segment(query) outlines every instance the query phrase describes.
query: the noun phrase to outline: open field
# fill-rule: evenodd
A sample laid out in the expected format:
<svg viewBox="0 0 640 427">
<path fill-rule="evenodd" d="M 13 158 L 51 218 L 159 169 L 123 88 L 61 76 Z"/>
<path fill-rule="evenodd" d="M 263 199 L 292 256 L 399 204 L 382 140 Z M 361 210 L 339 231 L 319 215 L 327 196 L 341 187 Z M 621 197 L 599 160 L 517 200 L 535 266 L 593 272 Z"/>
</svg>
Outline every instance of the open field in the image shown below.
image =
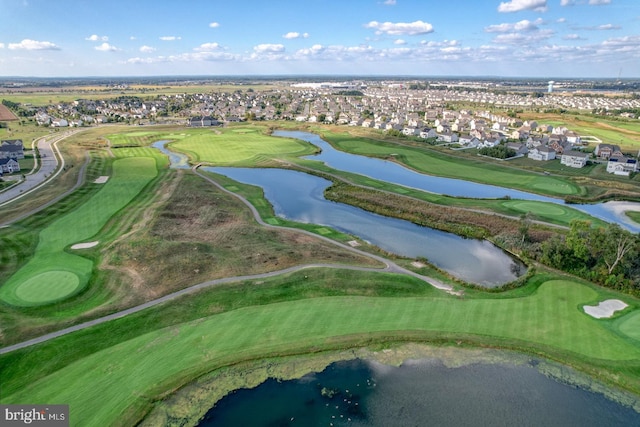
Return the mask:
<svg viewBox="0 0 640 427">
<path fill-rule="evenodd" d="M 477 339 L 507 348 L 527 348 L 553 357 L 564 356 L 567 362 L 591 362 L 601 371 L 609 370 L 608 380 L 615 381 L 617 370 L 638 366 L 640 346 L 634 338 L 614 332 L 608 320 L 595 320 L 582 311 L 581 306 L 599 300 L 602 296 L 590 287 L 568 280 L 545 280 L 532 295 L 517 298 L 463 299 L 442 295 L 407 297 L 330 296 L 289 300 L 261 305 L 249 305 L 228 311 L 218 305 L 219 313 L 140 335 L 76 359 L 67 365 L 44 375 L 33 362 L 33 369 L 20 379 L 9 375 L 10 382 L 3 396 L 3 403 L 20 402 L 27 398 L 50 402 L 68 402 L 73 409 L 74 421 L 84 425 L 109 425 L 115 422 L 133 423 L 150 405 L 155 396 L 216 368 L 242 360 L 339 348 L 347 348 L 354 343 L 384 341 L 395 335 L 396 340 L 428 341 L 432 339 L 473 341 Z M 264 287 L 275 290 L 277 284 L 307 282 L 312 288 L 323 275 L 321 270 L 283 278 L 273 279 Z M 620 382 L 627 388 L 637 391 L 640 379 L 637 375 Z M 23 353 L 22 358 L 38 360 L 41 356 L 35 349 Z M 73 337 L 66 337 L 65 352 L 74 352 Z M 378 279 L 391 286 L 393 276 Z M 15 359 L 16 355 L 5 355 L 0 360 Z M 622 316 L 635 315 L 629 308 Z M 254 289 L 259 295 L 263 285 Z M 104 327 L 102 333 L 112 333 Z M 124 421 L 123 414 L 131 417 Z"/>
<path fill-rule="evenodd" d="M 154 158 L 126 158 L 113 162 L 113 178 L 87 202 L 49 226 L 40 233 L 38 246 L 32 259 L 0 288 L 0 299 L 14 305 L 34 305 L 52 302 L 66 297 L 80 290 L 86 285 L 93 270 L 93 262 L 80 256 L 65 252 L 66 247 L 94 236 L 104 225 L 111 216 L 131 201 L 156 175 L 156 164 Z"/>
</svg>

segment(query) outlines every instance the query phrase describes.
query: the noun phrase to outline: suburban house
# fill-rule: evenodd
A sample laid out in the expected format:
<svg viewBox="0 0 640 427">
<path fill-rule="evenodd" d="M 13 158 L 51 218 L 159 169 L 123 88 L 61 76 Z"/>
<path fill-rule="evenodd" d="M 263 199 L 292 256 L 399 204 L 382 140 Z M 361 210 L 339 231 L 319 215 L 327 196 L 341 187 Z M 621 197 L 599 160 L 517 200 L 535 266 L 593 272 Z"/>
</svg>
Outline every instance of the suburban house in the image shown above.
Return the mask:
<svg viewBox="0 0 640 427">
<path fill-rule="evenodd" d="M 220 123 L 216 120 L 209 116 L 196 116 L 198 117 L 193 117 L 189 119 L 188 124 L 189 127 L 199 127 L 218 126 Z"/>
<path fill-rule="evenodd" d="M 520 143 L 510 142 L 511 143 L 507 143 L 507 148 L 510 149 L 514 150 L 516 154 L 516 156 L 521 156 L 527 153 L 529 151 L 528 150 L 525 144 Z"/>
<path fill-rule="evenodd" d="M 2 158 L 4 159 L 0 159 L 0 174 L 18 172 L 20 171 L 20 166 L 16 159 L 12 158 Z"/>
<path fill-rule="evenodd" d="M 423 128 L 419 135 L 420 137 L 425 139 L 432 138 L 436 138 L 437 136 L 435 129 L 431 128 Z"/>
<path fill-rule="evenodd" d="M 458 140 L 458 135 L 449 131 L 449 132 L 438 133 L 438 140 L 443 141 L 449 143 L 457 142 Z"/>
<path fill-rule="evenodd" d="M 613 156 L 608 159 L 607 168 L 607 172 L 617 175 L 629 176 L 630 174 L 638 171 L 637 160 L 633 158 L 622 156 Z"/>
<path fill-rule="evenodd" d="M 556 152 L 553 148 L 542 146 L 538 146 L 540 147 L 535 147 L 529 150 L 527 157 L 533 159 L 533 160 L 544 161 L 552 160 L 556 158 Z"/>
<path fill-rule="evenodd" d="M 2 140 L 0 143 L 0 159 L 5 159 L 9 158 L 16 159 L 24 159 L 24 149 L 22 140 L 19 139 L 15 140 Z"/>
<path fill-rule="evenodd" d="M 611 144 L 607 144 L 601 143 L 596 146 L 594 153 L 598 158 L 606 160 L 613 156 L 621 157 L 624 155 L 621 151 L 619 146 Z"/>
<path fill-rule="evenodd" d="M 571 167 L 576 168 L 581 168 L 585 166 L 587 162 L 589 155 L 588 153 L 579 152 L 579 151 L 570 150 L 563 153 L 561 157 L 561 164 Z"/>
</svg>

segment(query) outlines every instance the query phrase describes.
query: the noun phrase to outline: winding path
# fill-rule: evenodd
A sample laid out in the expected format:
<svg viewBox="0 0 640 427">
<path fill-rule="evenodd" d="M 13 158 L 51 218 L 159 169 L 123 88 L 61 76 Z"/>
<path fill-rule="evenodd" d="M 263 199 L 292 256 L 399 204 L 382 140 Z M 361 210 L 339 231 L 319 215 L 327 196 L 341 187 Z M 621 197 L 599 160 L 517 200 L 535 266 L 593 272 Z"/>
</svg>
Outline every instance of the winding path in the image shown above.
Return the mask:
<svg viewBox="0 0 640 427">
<path fill-rule="evenodd" d="M 136 313 L 141 311 L 176 299 L 203 289 L 222 284 L 267 278 L 311 268 L 330 268 L 334 269 L 405 274 L 418 278 L 437 288 L 456 295 L 452 286 L 443 283 L 433 278 L 421 275 L 398 265 L 383 257 L 360 250 L 347 245 L 305 230 L 295 229 L 289 229 L 325 241 L 349 251 L 374 259 L 384 264 L 384 268 L 361 267 L 335 264 L 324 264 L 320 263 L 300 265 L 284 269 L 260 274 L 239 276 L 223 278 L 203 282 L 133 307 L 105 316 L 85 322 L 22 342 L 0 348 L 0 354 L 4 354 L 54 339 L 70 333 L 82 330 Z M 224 188 L 214 180 L 198 171 L 199 164 L 191 169 L 196 174 L 219 189 L 238 198 L 250 209 L 256 221 L 262 226 L 269 228 L 282 229 L 282 227 L 272 225 L 264 222 L 253 205 L 243 197 Z"/>
</svg>

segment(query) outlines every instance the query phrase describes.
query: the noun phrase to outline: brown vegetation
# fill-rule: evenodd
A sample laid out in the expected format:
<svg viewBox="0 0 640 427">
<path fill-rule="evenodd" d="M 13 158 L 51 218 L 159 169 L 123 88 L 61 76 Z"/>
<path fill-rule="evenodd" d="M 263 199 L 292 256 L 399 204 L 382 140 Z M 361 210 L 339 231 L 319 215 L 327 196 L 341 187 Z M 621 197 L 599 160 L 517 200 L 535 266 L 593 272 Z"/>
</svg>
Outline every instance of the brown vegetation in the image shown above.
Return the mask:
<svg viewBox="0 0 640 427">
<path fill-rule="evenodd" d="M 0 105 L 0 121 L 13 121 L 18 120 L 18 117 L 9 110 L 5 105 L 1 104 Z"/>
<path fill-rule="evenodd" d="M 130 276 L 134 274 L 144 282 L 122 292 L 138 294 L 136 299 L 147 300 L 197 283 L 218 278 L 264 273 L 306 263 L 335 263 L 373 266 L 377 264 L 372 260 L 341 249 L 310 236 L 293 231 L 266 229 L 254 221 L 249 210 L 237 199 L 220 191 L 195 175 L 187 174 L 180 181 L 147 229 L 115 244 L 109 254 L 108 263 Z"/>
</svg>

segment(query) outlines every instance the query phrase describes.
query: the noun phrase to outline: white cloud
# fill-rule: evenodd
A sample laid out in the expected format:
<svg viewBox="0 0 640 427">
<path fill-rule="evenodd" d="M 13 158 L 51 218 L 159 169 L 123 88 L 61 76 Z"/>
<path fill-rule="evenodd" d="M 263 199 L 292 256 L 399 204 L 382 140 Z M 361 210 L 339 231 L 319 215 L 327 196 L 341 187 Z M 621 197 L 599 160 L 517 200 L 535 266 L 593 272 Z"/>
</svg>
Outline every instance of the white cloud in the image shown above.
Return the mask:
<svg viewBox="0 0 640 427">
<path fill-rule="evenodd" d="M 128 64 L 147 64 L 170 63 L 182 63 L 207 62 L 238 61 L 242 59 L 237 55 L 222 51 L 203 51 L 201 52 L 191 52 L 168 56 L 162 56 L 143 58 L 138 57 L 130 58 L 122 62 Z"/>
<path fill-rule="evenodd" d="M 603 5 L 610 4 L 611 2 L 611 0 L 589 0 L 589 5 Z"/>
<path fill-rule="evenodd" d="M 140 53 L 141 52 L 146 53 L 150 53 L 155 51 L 157 49 L 155 48 L 150 46 L 144 45 L 139 48 Z"/>
<path fill-rule="evenodd" d="M 398 39 L 394 41 L 394 44 L 397 45 L 405 45 L 407 42 L 405 40 L 401 39 Z"/>
<path fill-rule="evenodd" d="M 520 45 L 535 44 L 539 44 L 540 41 L 551 37 L 555 34 L 553 30 L 539 30 L 539 31 L 528 33 L 511 33 L 499 34 L 493 39 L 494 43 L 501 44 L 516 44 Z"/>
<path fill-rule="evenodd" d="M 217 28 L 221 25 L 217 22 L 211 22 L 209 25 L 210 28 Z"/>
<path fill-rule="evenodd" d="M 386 5 L 387 5 L 391 6 L 396 5 L 396 0 L 385 0 L 383 4 Z"/>
<path fill-rule="evenodd" d="M 559 18 L 555 21 L 558 23 L 562 23 L 566 22 L 566 18 L 562 17 L 563 18 Z"/>
<path fill-rule="evenodd" d="M 61 49 L 52 42 L 44 41 L 37 41 L 29 39 L 25 39 L 18 43 L 9 43 L 7 47 L 11 50 L 59 50 Z"/>
<path fill-rule="evenodd" d="M 198 47 L 194 48 L 195 51 L 204 52 L 208 52 L 220 49 L 220 45 L 218 43 L 212 42 L 214 43 L 206 43 L 202 44 Z"/>
<path fill-rule="evenodd" d="M 563 6 L 571 6 L 575 5 L 575 0 L 561 0 L 560 5 Z"/>
<path fill-rule="evenodd" d="M 163 36 L 159 37 L 159 39 L 165 41 L 170 41 L 181 40 L 181 37 L 179 36 Z"/>
<path fill-rule="evenodd" d="M 498 12 L 508 13 L 521 11 L 526 10 L 532 10 L 540 12 L 545 12 L 547 9 L 547 0 L 512 0 L 508 2 L 502 2 L 498 7 Z"/>
<path fill-rule="evenodd" d="M 116 51 L 121 50 L 116 47 L 106 42 L 105 42 L 100 45 L 97 46 L 93 49 L 100 51 Z"/>
<path fill-rule="evenodd" d="M 523 31 L 530 31 L 537 30 L 539 25 L 543 23 L 543 20 L 540 18 L 533 22 L 528 20 L 522 20 L 518 22 L 514 23 L 507 23 L 492 25 L 484 28 L 485 32 L 500 32 Z"/>
<path fill-rule="evenodd" d="M 134 36 L 130 36 L 129 39 L 132 40 L 132 41 L 138 39 Z"/>
<path fill-rule="evenodd" d="M 109 40 L 109 37 L 107 36 L 99 36 L 95 34 L 92 35 L 84 39 L 88 41 L 103 41 L 105 42 Z"/>
<path fill-rule="evenodd" d="M 597 26 L 595 26 L 573 27 L 574 30 L 579 30 L 596 31 L 600 31 L 617 30 L 622 28 L 622 27 L 618 25 L 614 25 L 609 23 L 610 24 L 605 24 Z"/>
<path fill-rule="evenodd" d="M 376 34 L 384 34 L 396 36 L 405 35 L 419 35 L 434 32 L 432 24 L 418 20 L 410 23 L 403 23 L 401 22 L 397 23 L 387 22 L 381 23 L 376 21 L 372 21 L 365 25 L 366 28 L 376 29 Z"/>
<path fill-rule="evenodd" d="M 289 32 L 285 34 L 284 33 L 283 38 L 288 39 L 307 38 L 309 37 L 309 34 L 305 32 L 306 33 L 293 32 Z"/>
<path fill-rule="evenodd" d="M 568 34 L 563 37 L 564 40 L 585 40 L 585 39 L 581 37 L 577 34 Z"/>
<path fill-rule="evenodd" d="M 259 44 L 253 48 L 256 53 L 278 53 L 286 51 L 284 45 L 280 44 Z"/>
<path fill-rule="evenodd" d="M 5 46 L 4 43 L 0 43 L 0 49 L 4 49 Z"/>
</svg>

